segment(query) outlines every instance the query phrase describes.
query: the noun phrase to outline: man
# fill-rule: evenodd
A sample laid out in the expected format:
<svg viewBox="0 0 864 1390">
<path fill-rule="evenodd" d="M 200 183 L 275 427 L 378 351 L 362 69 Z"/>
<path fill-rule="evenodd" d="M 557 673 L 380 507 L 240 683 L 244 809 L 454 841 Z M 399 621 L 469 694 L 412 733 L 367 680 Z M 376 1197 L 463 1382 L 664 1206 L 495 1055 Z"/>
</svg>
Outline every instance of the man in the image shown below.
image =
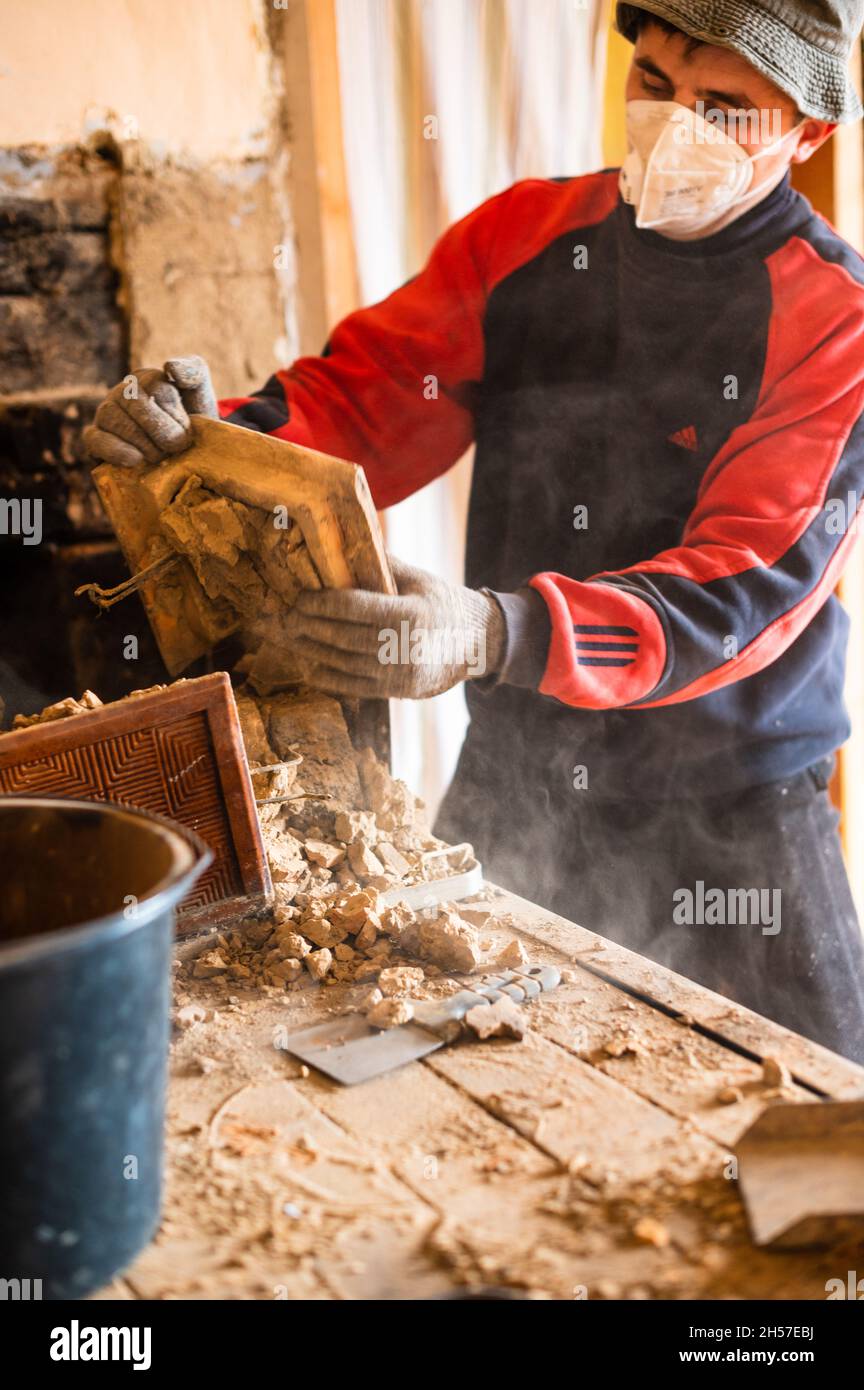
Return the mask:
<svg viewBox="0 0 864 1390">
<path fill-rule="evenodd" d="M 464 589 L 399 566 L 399 598 L 339 590 L 302 594 L 288 622 L 311 681 L 334 693 L 424 698 L 465 679 L 472 723 L 436 829 L 450 840 L 472 839 L 492 878 L 848 1055 L 864 1062 L 864 956 L 827 791 L 834 751 L 849 733 L 842 697 L 847 618 L 832 593 L 852 543 L 864 476 L 864 266 L 791 187 L 788 171 L 862 111 L 845 69 L 862 23 L 862 0 L 649 1 L 617 7 L 618 28 L 636 46 L 626 92 L 630 152 L 623 168 L 568 180 L 527 180 L 492 199 L 443 235 L 423 272 L 388 299 L 341 322 L 320 358 L 303 358 L 248 399 L 220 402 L 222 417 L 362 463 L 379 508 L 396 502 L 442 473 L 476 440 Z M 188 408 L 216 413 L 204 364 L 185 358 L 141 376 L 142 399 L 127 404 L 117 388 L 99 410 L 90 445 L 94 456 L 130 463 L 159 457 L 187 443 Z M 393 664 L 387 633 L 419 634 L 421 659 Z"/>
</svg>

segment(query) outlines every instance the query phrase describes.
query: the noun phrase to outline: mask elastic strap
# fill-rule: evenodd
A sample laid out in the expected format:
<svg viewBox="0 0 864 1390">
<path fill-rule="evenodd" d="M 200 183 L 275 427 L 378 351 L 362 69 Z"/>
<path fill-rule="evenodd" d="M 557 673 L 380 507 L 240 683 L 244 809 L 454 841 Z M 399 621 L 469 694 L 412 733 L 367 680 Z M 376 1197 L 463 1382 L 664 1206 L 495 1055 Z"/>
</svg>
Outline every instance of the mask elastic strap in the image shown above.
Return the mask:
<svg viewBox="0 0 864 1390">
<path fill-rule="evenodd" d="M 779 149 L 792 134 L 801 129 L 809 118 L 805 118 L 800 121 L 788 131 L 778 140 L 754 154 L 748 156 L 751 161 L 769 155 Z"/>
</svg>

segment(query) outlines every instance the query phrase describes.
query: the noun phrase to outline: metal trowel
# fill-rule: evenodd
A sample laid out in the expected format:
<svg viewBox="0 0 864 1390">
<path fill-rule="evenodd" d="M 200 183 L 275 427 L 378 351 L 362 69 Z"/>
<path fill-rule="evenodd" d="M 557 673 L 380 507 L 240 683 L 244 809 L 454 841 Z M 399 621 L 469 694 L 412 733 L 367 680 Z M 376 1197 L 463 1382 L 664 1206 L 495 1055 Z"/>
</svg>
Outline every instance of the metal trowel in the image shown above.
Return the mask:
<svg viewBox="0 0 864 1390">
<path fill-rule="evenodd" d="M 482 977 L 473 989 L 461 991 L 445 999 L 415 1002 L 413 1021 L 382 1032 L 369 1024 L 363 1014 L 354 1013 L 290 1034 L 284 1046 L 289 1053 L 341 1084 L 352 1085 L 374 1078 L 427 1055 L 459 1036 L 465 1014 L 477 1005 L 490 1005 L 505 995 L 520 1004 L 556 987 L 560 981 L 560 972 L 553 967 L 537 966 Z"/>
</svg>

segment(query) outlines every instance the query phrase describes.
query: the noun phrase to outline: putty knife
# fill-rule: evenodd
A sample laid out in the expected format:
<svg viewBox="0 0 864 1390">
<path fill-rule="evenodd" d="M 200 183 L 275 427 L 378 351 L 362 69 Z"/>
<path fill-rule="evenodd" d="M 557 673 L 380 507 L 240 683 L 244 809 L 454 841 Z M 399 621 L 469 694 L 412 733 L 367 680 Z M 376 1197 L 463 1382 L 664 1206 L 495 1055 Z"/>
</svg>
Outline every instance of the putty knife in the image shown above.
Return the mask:
<svg viewBox="0 0 864 1390">
<path fill-rule="evenodd" d="M 534 966 L 483 977 L 473 990 L 464 990 L 442 1000 L 416 1002 L 412 1022 L 382 1031 L 369 1024 L 364 1015 L 355 1012 L 289 1035 L 285 1048 L 289 1053 L 343 1085 L 353 1085 L 373 1078 L 425 1056 L 459 1036 L 464 1015 L 475 1006 L 491 1004 L 505 995 L 520 1004 L 556 987 L 560 981 L 560 971 L 550 966 Z"/>
</svg>

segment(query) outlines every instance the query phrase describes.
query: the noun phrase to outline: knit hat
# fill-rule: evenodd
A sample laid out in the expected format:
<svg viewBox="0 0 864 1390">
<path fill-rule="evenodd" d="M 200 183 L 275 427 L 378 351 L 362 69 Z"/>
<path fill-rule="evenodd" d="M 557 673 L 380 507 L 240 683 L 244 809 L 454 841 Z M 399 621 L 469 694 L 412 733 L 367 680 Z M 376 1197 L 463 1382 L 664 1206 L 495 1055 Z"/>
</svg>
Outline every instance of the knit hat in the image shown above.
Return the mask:
<svg viewBox="0 0 864 1390">
<path fill-rule="evenodd" d="M 862 116 L 862 104 L 849 77 L 848 62 L 864 21 L 864 0 L 645 0 L 640 4 L 617 3 L 616 28 L 626 39 L 636 42 L 639 11 L 646 11 L 699 40 L 734 50 L 795 101 L 802 114 L 833 122 L 849 122 Z"/>
</svg>

